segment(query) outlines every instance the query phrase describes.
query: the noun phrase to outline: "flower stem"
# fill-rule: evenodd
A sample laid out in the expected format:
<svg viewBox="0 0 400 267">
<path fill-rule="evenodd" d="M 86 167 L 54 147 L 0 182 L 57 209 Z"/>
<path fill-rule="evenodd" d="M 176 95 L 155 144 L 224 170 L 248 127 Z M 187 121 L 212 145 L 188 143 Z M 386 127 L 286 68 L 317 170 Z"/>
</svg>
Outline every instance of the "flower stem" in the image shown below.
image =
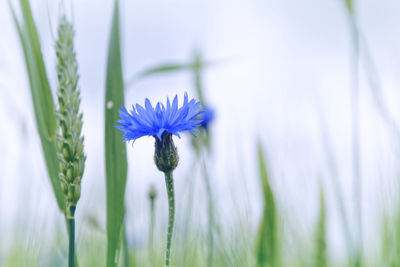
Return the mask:
<svg viewBox="0 0 400 267">
<path fill-rule="evenodd" d="M 69 251 L 68 266 L 70 267 L 74 267 L 74 262 L 75 238 L 75 222 L 74 215 L 76 207 L 74 206 L 70 206 L 69 211 L 70 209 L 70 213 L 68 218 L 69 234 Z"/>
<path fill-rule="evenodd" d="M 165 259 L 165 267 L 170 267 L 171 246 L 174 222 L 175 205 L 174 194 L 174 188 L 172 171 L 170 172 L 165 172 L 165 178 L 168 197 L 169 213 L 168 225 L 167 240 L 166 252 Z"/>
</svg>

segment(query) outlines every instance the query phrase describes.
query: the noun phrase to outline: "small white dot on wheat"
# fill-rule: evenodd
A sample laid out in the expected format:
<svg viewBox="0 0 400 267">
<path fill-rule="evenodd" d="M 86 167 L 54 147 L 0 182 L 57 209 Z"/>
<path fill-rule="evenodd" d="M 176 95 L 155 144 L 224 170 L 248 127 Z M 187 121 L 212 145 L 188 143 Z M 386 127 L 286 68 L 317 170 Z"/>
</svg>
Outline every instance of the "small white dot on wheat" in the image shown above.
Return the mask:
<svg viewBox="0 0 400 267">
<path fill-rule="evenodd" d="M 106 105 L 107 109 L 111 109 L 113 107 L 114 103 L 112 101 L 108 101 Z"/>
</svg>

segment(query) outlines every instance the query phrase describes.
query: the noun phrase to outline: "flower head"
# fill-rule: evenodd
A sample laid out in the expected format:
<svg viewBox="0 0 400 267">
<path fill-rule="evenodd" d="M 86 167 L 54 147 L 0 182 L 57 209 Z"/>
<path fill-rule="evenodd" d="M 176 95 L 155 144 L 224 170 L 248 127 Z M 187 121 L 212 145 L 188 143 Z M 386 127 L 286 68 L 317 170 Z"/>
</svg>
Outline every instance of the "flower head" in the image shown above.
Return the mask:
<svg viewBox="0 0 400 267">
<path fill-rule="evenodd" d="M 154 109 L 149 99 L 145 99 L 145 107 L 136 104 L 129 113 L 123 105 L 119 111 L 120 119 L 116 122 L 120 125 L 115 127 L 123 132 L 124 141 L 133 141 L 144 136 L 153 136 L 157 138 L 161 141 L 164 132 L 180 137 L 179 133 L 181 132 L 188 131 L 193 134 L 199 131 L 197 128 L 201 122 L 197 117 L 202 113 L 200 110 L 200 103 L 194 99 L 189 100 L 187 95 L 185 92 L 183 106 L 178 109 L 178 99 L 176 95 L 171 104 L 168 97 L 166 106 L 159 102 L 157 104 Z"/>
<path fill-rule="evenodd" d="M 200 114 L 201 121 L 200 126 L 205 129 L 208 129 L 209 124 L 214 120 L 215 114 L 214 109 L 213 109 L 209 107 L 204 107 L 202 110 L 202 114 Z"/>
</svg>

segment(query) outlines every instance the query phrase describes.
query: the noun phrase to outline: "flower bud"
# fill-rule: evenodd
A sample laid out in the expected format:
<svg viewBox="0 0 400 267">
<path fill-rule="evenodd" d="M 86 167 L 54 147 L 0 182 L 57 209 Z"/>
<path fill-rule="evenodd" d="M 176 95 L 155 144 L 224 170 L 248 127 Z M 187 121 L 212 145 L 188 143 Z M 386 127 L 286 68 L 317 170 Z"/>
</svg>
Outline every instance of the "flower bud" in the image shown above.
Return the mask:
<svg viewBox="0 0 400 267">
<path fill-rule="evenodd" d="M 158 169 L 164 173 L 173 171 L 177 167 L 179 159 L 177 149 L 174 144 L 171 133 L 164 132 L 160 141 L 157 136 L 156 138 L 155 147 L 155 152 L 154 157 L 155 163 Z"/>
<path fill-rule="evenodd" d="M 154 185 L 151 185 L 149 190 L 148 195 L 149 199 L 153 201 L 157 196 L 157 191 Z"/>
</svg>

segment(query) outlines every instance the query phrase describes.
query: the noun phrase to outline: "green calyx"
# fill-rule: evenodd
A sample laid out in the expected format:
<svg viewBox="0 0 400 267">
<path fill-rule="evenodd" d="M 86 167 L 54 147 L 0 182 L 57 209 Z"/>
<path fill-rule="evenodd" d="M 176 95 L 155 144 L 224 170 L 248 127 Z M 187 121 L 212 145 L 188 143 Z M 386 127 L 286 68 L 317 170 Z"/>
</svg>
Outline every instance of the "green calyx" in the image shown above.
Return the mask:
<svg viewBox="0 0 400 267">
<path fill-rule="evenodd" d="M 164 132 L 160 141 L 156 136 L 154 160 L 156 165 L 159 170 L 165 173 L 174 171 L 173 170 L 177 167 L 179 160 L 177 149 L 174 144 L 171 133 Z"/>
<path fill-rule="evenodd" d="M 80 104 L 80 93 L 77 86 L 79 77 L 77 63 L 73 45 L 74 35 L 73 27 L 64 16 L 60 20 L 58 30 L 58 39 L 56 43 L 57 69 L 58 83 L 59 83 L 57 92 L 58 104 L 57 116 L 59 128 L 58 141 L 59 175 L 61 183 L 61 189 L 67 201 L 67 207 L 76 206 L 81 194 L 81 180 L 83 175 L 86 157 L 84 153 L 84 139 L 81 132 L 82 128 L 82 114 L 79 110 Z"/>
</svg>

